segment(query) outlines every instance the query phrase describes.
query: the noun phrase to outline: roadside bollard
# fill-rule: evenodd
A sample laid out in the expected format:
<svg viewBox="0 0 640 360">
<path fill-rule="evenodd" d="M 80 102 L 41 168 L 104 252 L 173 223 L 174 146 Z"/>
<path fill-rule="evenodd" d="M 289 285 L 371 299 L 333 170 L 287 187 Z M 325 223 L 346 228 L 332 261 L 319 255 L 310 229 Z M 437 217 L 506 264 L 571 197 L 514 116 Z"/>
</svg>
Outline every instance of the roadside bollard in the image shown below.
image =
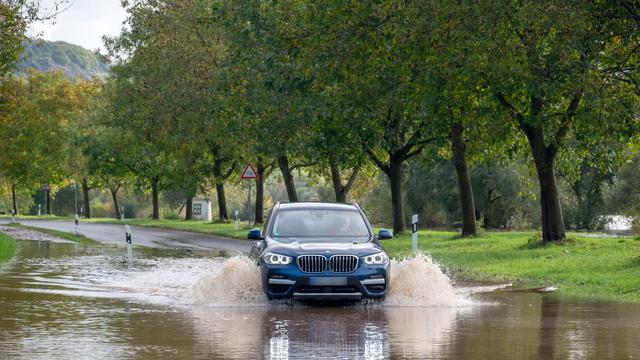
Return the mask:
<svg viewBox="0 0 640 360">
<path fill-rule="evenodd" d="M 124 221 L 124 206 L 121 206 L 120 209 L 120 217 L 121 221 L 125 222 Z"/>
<path fill-rule="evenodd" d="M 240 224 L 239 211 L 237 210 L 235 210 L 235 230 L 239 230 L 240 228 Z"/>
<path fill-rule="evenodd" d="M 132 265 L 132 238 L 130 229 L 129 225 L 125 225 L 125 236 L 127 247 L 127 258 L 128 268 L 131 269 Z"/>
<path fill-rule="evenodd" d="M 412 250 L 414 253 L 417 249 L 417 242 L 418 236 L 417 232 L 418 216 L 417 214 L 414 214 L 411 221 L 412 225 Z"/>
<path fill-rule="evenodd" d="M 12 223 L 16 223 L 16 219 L 15 218 L 16 214 L 15 213 L 15 209 L 12 208 L 11 210 L 12 218 Z"/>
<path fill-rule="evenodd" d="M 76 235 L 78 234 L 79 224 L 79 215 L 77 214 L 75 214 L 74 220 L 75 226 L 74 231 L 74 235 Z"/>
</svg>

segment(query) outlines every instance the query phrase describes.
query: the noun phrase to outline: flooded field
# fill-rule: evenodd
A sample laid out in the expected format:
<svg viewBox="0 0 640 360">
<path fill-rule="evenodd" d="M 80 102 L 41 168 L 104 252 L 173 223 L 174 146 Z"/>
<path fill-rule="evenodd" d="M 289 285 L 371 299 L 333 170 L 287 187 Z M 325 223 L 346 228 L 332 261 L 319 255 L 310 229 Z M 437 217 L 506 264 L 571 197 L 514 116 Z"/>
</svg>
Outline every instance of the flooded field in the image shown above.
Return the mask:
<svg viewBox="0 0 640 360">
<path fill-rule="evenodd" d="M 555 295 L 503 290 L 492 287 L 455 287 L 428 257 L 393 264 L 392 290 L 385 303 L 316 305 L 287 302 L 268 302 L 263 295 L 255 267 L 244 257 L 220 258 L 209 252 L 194 252 L 147 249 L 135 252 L 136 262 L 132 270 L 127 269 L 121 248 L 105 247 L 84 248 L 73 244 L 20 240 L 16 256 L 11 262 L 0 265 L 0 359 L 52 359 L 147 359 L 170 358 L 223 359 L 333 359 L 438 358 L 506 359 L 570 358 L 625 359 L 640 358 L 640 305 L 603 303 L 558 299 Z"/>
</svg>

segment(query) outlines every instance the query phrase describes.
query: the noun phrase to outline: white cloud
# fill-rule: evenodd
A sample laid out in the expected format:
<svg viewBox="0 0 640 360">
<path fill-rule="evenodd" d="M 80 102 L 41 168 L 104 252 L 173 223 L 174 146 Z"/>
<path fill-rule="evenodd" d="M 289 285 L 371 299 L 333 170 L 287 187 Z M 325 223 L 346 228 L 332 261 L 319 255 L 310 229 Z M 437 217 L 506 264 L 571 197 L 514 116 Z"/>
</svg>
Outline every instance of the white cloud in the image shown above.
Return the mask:
<svg viewBox="0 0 640 360">
<path fill-rule="evenodd" d="M 99 49 L 103 50 L 102 35 L 115 35 L 119 34 L 126 16 L 126 11 L 120 6 L 120 0 L 70 0 L 68 8 L 57 16 L 54 22 L 49 21 L 33 24 L 29 32 L 29 36 L 40 36 L 44 39 L 55 41 L 60 40 L 79 45 L 91 50 Z M 44 9 L 51 9 L 57 0 L 44 0 L 40 2 Z"/>
</svg>

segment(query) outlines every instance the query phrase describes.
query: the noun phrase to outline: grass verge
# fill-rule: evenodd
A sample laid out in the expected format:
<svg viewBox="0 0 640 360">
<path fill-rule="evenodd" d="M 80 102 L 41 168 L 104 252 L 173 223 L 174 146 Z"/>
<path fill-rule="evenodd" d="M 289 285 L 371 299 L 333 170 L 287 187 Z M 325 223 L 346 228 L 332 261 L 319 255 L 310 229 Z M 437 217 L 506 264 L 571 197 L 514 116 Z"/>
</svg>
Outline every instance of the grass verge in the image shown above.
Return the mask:
<svg viewBox="0 0 640 360">
<path fill-rule="evenodd" d="M 16 250 L 16 241 L 11 237 L 3 233 L 0 233 L 0 263 L 6 262 L 10 260 L 15 254 Z"/>
<path fill-rule="evenodd" d="M 30 226 L 25 225 L 21 224 L 13 223 L 8 225 L 10 226 L 36 231 L 58 237 L 64 239 L 68 240 L 73 241 L 82 245 L 99 245 L 100 243 L 93 240 L 85 237 L 81 235 L 77 235 L 72 233 L 53 230 Z"/>
<path fill-rule="evenodd" d="M 530 246 L 529 240 L 534 236 L 534 232 L 488 232 L 480 237 L 465 239 L 458 238 L 456 233 L 449 232 L 419 231 L 419 249 L 430 254 L 440 263 L 463 278 L 470 280 L 517 281 L 542 285 L 552 284 L 558 287 L 560 294 L 601 299 L 640 302 L 640 239 L 631 237 L 589 237 L 584 234 L 570 234 L 572 241 L 564 245 Z M 393 239 L 381 242 L 391 256 L 400 257 L 409 254 L 411 247 L 411 238 L 409 234 L 402 234 Z"/>
</svg>

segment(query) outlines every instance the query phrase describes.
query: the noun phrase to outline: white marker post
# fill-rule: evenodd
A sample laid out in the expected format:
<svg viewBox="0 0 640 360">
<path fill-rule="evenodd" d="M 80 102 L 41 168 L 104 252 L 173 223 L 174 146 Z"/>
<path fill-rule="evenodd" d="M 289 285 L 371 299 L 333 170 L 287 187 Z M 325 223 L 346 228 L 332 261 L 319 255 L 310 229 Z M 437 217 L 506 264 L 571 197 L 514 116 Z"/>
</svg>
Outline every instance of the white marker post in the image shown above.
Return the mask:
<svg viewBox="0 0 640 360">
<path fill-rule="evenodd" d="M 120 209 L 120 217 L 121 221 L 125 222 L 124 221 L 124 206 L 121 206 Z"/>
<path fill-rule="evenodd" d="M 75 224 L 74 233 L 76 235 L 78 234 L 79 226 L 79 216 L 76 212 L 74 219 Z"/>
<path fill-rule="evenodd" d="M 235 230 L 239 230 L 240 228 L 240 224 L 239 211 L 237 210 L 236 209 L 234 213 L 235 217 Z"/>
<path fill-rule="evenodd" d="M 132 265 L 132 238 L 131 234 L 130 227 L 129 225 L 125 225 L 125 236 L 127 247 L 127 258 L 128 268 L 131 269 Z"/>
<path fill-rule="evenodd" d="M 16 214 L 15 213 L 15 209 L 12 208 L 11 210 L 12 218 L 12 223 L 16 223 L 16 219 L 15 218 Z"/>
<path fill-rule="evenodd" d="M 38 204 L 38 217 L 41 216 L 41 204 Z"/>
<path fill-rule="evenodd" d="M 418 236 L 417 232 L 418 216 L 417 214 L 414 214 L 411 219 L 412 227 L 412 250 L 413 252 L 417 251 L 417 244 Z"/>
</svg>

